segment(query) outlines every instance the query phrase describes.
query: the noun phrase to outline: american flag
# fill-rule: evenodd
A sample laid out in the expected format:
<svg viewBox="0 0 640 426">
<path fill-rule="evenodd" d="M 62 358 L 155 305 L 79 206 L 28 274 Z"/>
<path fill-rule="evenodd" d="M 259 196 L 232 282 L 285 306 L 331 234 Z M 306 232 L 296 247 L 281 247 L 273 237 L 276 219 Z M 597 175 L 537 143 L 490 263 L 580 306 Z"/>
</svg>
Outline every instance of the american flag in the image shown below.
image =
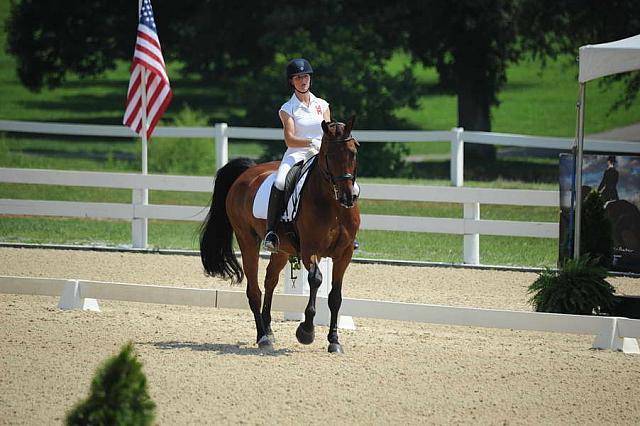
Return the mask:
<svg viewBox="0 0 640 426">
<path fill-rule="evenodd" d="M 142 0 L 136 43 L 134 53 L 123 124 L 142 136 L 143 123 L 142 110 L 142 88 L 143 72 L 147 78 L 145 87 L 146 99 L 147 137 L 150 138 L 156 125 L 172 98 L 172 93 L 157 33 L 150 0 Z"/>
</svg>

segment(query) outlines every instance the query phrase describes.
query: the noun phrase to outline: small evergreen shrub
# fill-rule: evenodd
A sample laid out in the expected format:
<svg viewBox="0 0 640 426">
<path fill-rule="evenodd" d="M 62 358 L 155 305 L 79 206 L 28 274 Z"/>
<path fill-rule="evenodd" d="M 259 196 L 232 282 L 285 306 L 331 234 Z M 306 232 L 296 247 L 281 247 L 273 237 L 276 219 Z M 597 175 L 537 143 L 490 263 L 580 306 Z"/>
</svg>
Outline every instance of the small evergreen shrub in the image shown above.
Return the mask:
<svg viewBox="0 0 640 426">
<path fill-rule="evenodd" d="M 528 293 L 533 295 L 529 301 L 537 312 L 546 312 L 585 315 L 591 315 L 594 311 L 598 314 L 602 311 L 606 312 L 611 308 L 614 298 L 613 294 L 615 289 L 606 280 L 606 269 L 596 264 L 589 256 L 585 255 L 576 260 L 570 259 L 565 260 L 558 271 L 547 269 L 542 272 L 536 280 L 528 288 Z"/>
<path fill-rule="evenodd" d="M 142 366 L 134 353 L 132 344 L 128 343 L 118 355 L 107 360 L 98 370 L 91 384 L 90 394 L 86 400 L 80 402 L 66 415 L 66 425 L 151 425 L 154 419 L 155 404 L 148 395 L 146 378 L 142 370 Z"/>
<path fill-rule="evenodd" d="M 212 135 L 211 139 L 189 138 L 154 138 L 150 140 L 148 145 L 149 159 L 149 171 L 159 173 L 185 175 L 214 175 L 216 170 L 215 157 L 215 143 Z M 203 127 L 208 125 L 206 116 L 200 111 L 192 109 L 186 104 L 174 119 L 173 127 Z"/>
</svg>

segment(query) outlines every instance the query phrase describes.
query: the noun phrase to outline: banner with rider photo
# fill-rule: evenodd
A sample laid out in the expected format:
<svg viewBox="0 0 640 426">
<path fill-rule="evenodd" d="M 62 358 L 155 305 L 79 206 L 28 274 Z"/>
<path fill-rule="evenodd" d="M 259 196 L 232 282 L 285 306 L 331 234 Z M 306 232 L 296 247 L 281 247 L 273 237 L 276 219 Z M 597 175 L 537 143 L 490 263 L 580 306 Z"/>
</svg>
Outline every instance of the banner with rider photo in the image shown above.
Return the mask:
<svg viewBox="0 0 640 426">
<path fill-rule="evenodd" d="M 614 155 L 594 155 L 586 154 L 583 160 L 583 197 L 594 189 L 599 192 L 605 203 L 605 211 L 612 224 L 613 247 L 612 270 L 619 271 L 640 273 L 640 157 L 636 156 Z M 570 154 L 561 154 L 559 179 L 560 189 L 560 223 L 559 260 L 569 257 L 572 251 L 572 241 L 573 223 L 571 215 L 571 200 L 574 165 L 574 157 Z"/>
</svg>

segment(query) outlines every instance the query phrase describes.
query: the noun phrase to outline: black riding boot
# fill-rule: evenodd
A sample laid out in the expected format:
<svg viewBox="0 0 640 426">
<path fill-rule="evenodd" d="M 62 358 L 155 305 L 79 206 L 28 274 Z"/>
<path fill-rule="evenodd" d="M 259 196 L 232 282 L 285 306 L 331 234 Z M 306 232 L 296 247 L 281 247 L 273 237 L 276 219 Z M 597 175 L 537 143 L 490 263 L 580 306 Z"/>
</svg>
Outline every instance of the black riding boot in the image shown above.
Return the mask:
<svg viewBox="0 0 640 426">
<path fill-rule="evenodd" d="M 277 189 L 274 184 L 271 189 L 267 215 L 267 232 L 265 236 L 263 247 L 267 252 L 277 252 L 279 247 L 279 239 L 275 231 L 278 223 L 280 220 L 282 215 L 283 205 L 284 191 Z"/>
</svg>

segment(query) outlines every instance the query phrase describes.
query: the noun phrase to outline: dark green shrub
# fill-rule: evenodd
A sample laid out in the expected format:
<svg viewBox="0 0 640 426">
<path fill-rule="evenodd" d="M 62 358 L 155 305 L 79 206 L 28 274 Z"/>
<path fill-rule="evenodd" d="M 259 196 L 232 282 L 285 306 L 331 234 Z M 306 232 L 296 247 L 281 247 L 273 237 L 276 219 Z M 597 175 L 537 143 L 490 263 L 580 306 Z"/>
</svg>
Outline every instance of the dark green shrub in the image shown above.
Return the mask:
<svg viewBox="0 0 640 426">
<path fill-rule="evenodd" d="M 152 138 L 148 143 L 149 163 L 149 172 L 184 175 L 214 175 L 216 170 L 215 157 L 215 145 L 213 136 L 209 139 L 187 138 Z M 202 127 L 207 126 L 207 119 L 201 111 L 191 109 L 188 105 L 185 105 L 176 116 L 172 125 L 178 127 Z"/>
<path fill-rule="evenodd" d="M 571 314 L 591 315 L 595 309 L 596 313 L 607 311 L 612 306 L 614 287 L 606 281 L 606 269 L 596 263 L 587 254 L 576 260 L 566 259 L 558 271 L 547 269 L 528 287 L 528 293 L 533 295 L 529 300 L 536 311 Z"/>
<path fill-rule="evenodd" d="M 604 201 L 598 191 L 593 190 L 588 193 L 583 202 L 582 207 L 581 232 L 580 242 L 581 250 L 581 254 L 589 254 L 597 264 L 606 268 L 611 267 L 613 256 L 612 226 L 604 208 Z"/>
<path fill-rule="evenodd" d="M 107 360 L 98 370 L 91 384 L 90 394 L 87 399 L 77 404 L 68 414 L 66 420 L 66 425 L 151 425 L 154 419 L 155 404 L 148 395 L 146 378 L 142 370 L 142 366 L 135 356 L 132 344 L 128 343 L 118 355 Z"/>
</svg>

